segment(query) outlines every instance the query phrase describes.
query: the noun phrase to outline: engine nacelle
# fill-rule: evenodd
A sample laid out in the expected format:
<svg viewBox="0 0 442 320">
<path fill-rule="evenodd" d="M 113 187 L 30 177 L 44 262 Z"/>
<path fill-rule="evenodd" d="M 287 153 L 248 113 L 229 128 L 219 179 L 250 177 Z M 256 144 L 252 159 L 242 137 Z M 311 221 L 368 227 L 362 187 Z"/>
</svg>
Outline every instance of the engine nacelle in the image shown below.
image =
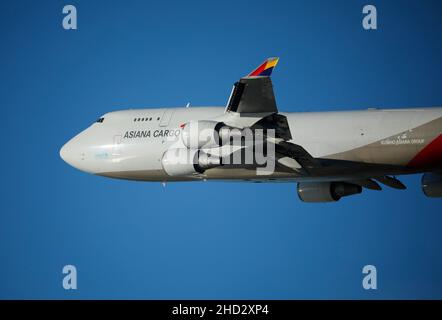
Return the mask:
<svg viewBox="0 0 442 320">
<path fill-rule="evenodd" d="M 332 202 L 340 200 L 341 197 L 362 193 L 362 187 L 358 185 L 353 184 L 344 182 L 300 182 L 297 186 L 297 192 L 300 199 L 305 202 Z"/>
<path fill-rule="evenodd" d="M 253 134 L 251 130 L 246 132 L 245 129 L 239 129 L 228 126 L 221 122 L 202 120 L 204 121 L 191 121 L 183 125 L 181 137 L 185 146 L 190 149 L 196 149 L 218 147 L 234 139 L 238 140 L 245 134 Z"/>
<path fill-rule="evenodd" d="M 187 148 L 192 149 L 197 149 L 214 147 L 220 145 L 219 130 L 225 125 L 221 122 L 211 121 L 191 121 L 183 125 L 181 137 L 184 144 Z"/>
<path fill-rule="evenodd" d="M 165 152 L 162 158 L 162 165 L 165 172 L 170 176 L 189 176 L 202 173 L 206 170 L 221 165 L 221 159 L 216 156 L 212 156 L 200 150 L 194 149 L 176 148 L 178 149 L 170 149 Z"/>
<path fill-rule="evenodd" d="M 421 183 L 422 189 L 424 194 L 428 197 L 442 197 L 442 173 L 426 173 L 422 175 Z"/>
</svg>

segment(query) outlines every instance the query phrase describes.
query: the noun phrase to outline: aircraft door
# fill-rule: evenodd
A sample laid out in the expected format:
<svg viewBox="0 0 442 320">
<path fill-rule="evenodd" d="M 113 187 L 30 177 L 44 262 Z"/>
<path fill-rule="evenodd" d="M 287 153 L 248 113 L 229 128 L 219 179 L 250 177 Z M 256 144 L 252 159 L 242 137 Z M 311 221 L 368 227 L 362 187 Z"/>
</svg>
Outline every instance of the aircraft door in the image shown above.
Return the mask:
<svg viewBox="0 0 442 320">
<path fill-rule="evenodd" d="M 115 135 L 113 138 L 113 143 L 112 156 L 117 157 L 121 155 L 121 147 L 122 135 Z"/>
<path fill-rule="evenodd" d="M 160 127 L 164 127 L 168 126 L 173 114 L 175 110 L 171 109 L 166 109 L 163 114 L 159 124 Z"/>
</svg>

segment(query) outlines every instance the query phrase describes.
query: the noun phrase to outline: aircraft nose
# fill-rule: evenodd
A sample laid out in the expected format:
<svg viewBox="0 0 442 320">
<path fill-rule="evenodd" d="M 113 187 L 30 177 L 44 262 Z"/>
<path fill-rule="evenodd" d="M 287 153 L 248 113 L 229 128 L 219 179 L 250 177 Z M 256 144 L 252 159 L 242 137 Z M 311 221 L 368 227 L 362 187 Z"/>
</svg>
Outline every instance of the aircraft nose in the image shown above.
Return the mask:
<svg viewBox="0 0 442 320">
<path fill-rule="evenodd" d="M 59 152 L 60 156 L 66 163 L 75 168 L 84 171 L 89 171 L 89 163 L 86 156 L 86 150 L 87 148 L 83 145 L 78 137 L 75 137 L 63 145 Z"/>
<path fill-rule="evenodd" d="M 74 164 L 74 156 L 73 151 L 71 146 L 71 142 L 69 141 L 63 145 L 59 152 L 61 158 L 68 164 L 72 166 L 76 166 Z"/>
<path fill-rule="evenodd" d="M 91 139 L 90 128 L 88 128 L 77 135 L 64 144 L 59 151 L 60 158 L 74 168 L 88 173 L 95 173 L 100 171 L 102 163 L 95 157 L 92 155 L 95 155 L 97 146 L 93 139 Z M 100 160 L 102 158 L 97 158 Z"/>
</svg>

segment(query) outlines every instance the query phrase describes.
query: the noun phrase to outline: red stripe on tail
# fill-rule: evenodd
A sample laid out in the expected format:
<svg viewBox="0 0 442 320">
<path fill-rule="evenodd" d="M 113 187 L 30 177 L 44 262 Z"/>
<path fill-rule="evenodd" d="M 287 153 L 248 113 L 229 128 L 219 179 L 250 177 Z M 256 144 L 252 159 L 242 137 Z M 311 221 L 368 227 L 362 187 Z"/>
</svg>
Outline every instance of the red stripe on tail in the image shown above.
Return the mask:
<svg viewBox="0 0 442 320">
<path fill-rule="evenodd" d="M 431 142 L 418 153 L 408 164 L 408 166 L 413 167 L 430 167 L 436 165 L 442 165 L 442 135 L 440 135 Z"/>
</svg>

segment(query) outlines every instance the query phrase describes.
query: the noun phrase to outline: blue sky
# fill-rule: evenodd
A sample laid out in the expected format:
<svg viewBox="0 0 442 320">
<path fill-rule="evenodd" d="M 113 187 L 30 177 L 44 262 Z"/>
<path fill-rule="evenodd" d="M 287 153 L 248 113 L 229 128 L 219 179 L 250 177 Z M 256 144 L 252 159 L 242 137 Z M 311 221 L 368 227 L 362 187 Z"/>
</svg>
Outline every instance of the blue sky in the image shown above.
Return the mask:
<svg viewBox="0 0 442 320">
<path fill-rule="evenodd" d="M 368 191 L 332 204 L 304 204 L 297 199 L 295 184 L 181 183 L 166 185 L 114 180 L 88 175 L 66 165 L 58 156 L 59 148 L 69 139 L 105 112 L 127 108 L 197 105 L 225 105 L 233 83 L 269 56 L 280 56 L 280 61 L 272 76 L 280 111 L 320 111 L 377 107 L 437 106 L 442 104 L 442 23 L 440 19 L 442 4 L 438 1 L 369 1 L 378 9 L 378 31 L 364 31 L 361 26 L 363 1 L 163 1 L 95 1 L 10 1 L 0 3 L 1 60 L 0 90 L 2 153 L 0 160 L 2 169 L 0 224 L 0 298 L 121 298 L 150 299 L 239 298 L 243 299 L 346 298 L 442 298 L 441 201 L 425 198 L 419 187 L 420 176 L 403 177 L 407 191 L 386 189 L 382 192 Z M 74 4 L 78 11 L 78 31 L 67 31 L 62 28 L 62 9 L 65 4 Z M 78 290 L 69 292 L 62 288 L 62 267 L 68 264 L 76 265 L 78 272 Z M 378 291 L 367 291 L 362 288 L 362 266 L 374 264 L 378 272 Z"/>
</svg>

